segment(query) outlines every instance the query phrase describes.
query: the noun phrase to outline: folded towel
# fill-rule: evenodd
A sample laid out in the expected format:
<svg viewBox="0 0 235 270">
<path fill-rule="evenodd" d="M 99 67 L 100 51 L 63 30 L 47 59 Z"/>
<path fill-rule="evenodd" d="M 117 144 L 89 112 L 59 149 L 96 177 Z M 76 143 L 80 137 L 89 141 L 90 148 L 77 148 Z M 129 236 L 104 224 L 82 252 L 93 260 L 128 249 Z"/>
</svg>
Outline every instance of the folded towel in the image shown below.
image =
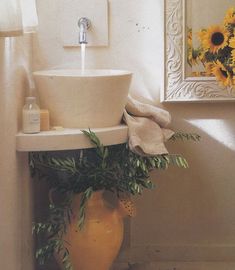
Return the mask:
<svg viewBox="0 0 235 270">
<path fill-rule="evenodd" d="M 174 133 L 172 130 L 164 128 L 169 124 L 171 120 L 171 116 L 167 111 L 152 105 L 148 104 L 142 103 L 128 96 L 128 101 L 126 107 L 124 111 L 124 115 L 123 119 L 128 126 L 129 130 L 129 139 L 128 141 L 130 149 L 134 152 L 140 155 L 150 155 L 167 154 L 168 152 L 164 144 L 164 142 L 170 138 Z"/>
<path fill-rule="evenodd" d="M 166 127 L 171 121 L 171 116 L 169 112 L 165 110 L 150 104 L 144 103 L 141 102 L 136 100 L 129 95 L 126 107 L 126 111 L 130 114 L 134 116 L 139 116 L 146 117 L 152 120 L 162 127 Z"/>
</svg>

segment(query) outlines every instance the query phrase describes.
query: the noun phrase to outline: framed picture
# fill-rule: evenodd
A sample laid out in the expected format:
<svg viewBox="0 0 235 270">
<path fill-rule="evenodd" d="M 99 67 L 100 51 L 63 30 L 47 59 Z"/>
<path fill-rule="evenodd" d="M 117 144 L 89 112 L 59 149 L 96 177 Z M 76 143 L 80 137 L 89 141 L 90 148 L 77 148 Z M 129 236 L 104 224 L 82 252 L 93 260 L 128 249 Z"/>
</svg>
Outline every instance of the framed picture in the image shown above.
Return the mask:
<svg viewBox="0 0 235 270">
<path fill-rule="evenodd" d="M 164 88 L 161 97 L 161 102 L 174 102 L 183 101 L 187 102 L 214 101 L 235 101 L 235 0 L 164 0 L 164 6 L 165 18 L 164 25 L 165 41 Z"/>
</svg>

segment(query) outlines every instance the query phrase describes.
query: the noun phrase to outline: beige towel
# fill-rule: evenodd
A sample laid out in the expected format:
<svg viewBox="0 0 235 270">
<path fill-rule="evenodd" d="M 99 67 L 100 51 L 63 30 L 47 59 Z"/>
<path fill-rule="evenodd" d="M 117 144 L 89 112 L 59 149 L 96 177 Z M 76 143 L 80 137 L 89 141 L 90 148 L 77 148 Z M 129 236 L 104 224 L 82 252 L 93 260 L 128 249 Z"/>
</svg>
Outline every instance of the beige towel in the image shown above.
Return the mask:
<svg viewBox="0 0 235 270">
<path fill-rule="evenodd" d="M 150 119 L 151 119 L 162 127 L 166 127 L 171 121 L 171 116 L 169 112 L 156 106 L 138 101 L 133 98 L 129 95 L 126 107 L 126 111 L 130 114 L 134 116 L 146 117 Z"/>
<path fill-rule="evenodd" d="M 129 96 L 128 101 L 126 106 L 126 110 L 124 110 L 124 120 L 128 126 L 129 130 L 129 146 L 132 151 L 140 155 L 150 155 L 167 154 L 168 152 L 164 144 L 164 142 L 170 138 L 174 133 L 173 131 L 164 128 L 170 123 L 171 119 L 171 115 L 167 111 L 152 105 L 142 103 L 136 100 Z"/>
</svg>

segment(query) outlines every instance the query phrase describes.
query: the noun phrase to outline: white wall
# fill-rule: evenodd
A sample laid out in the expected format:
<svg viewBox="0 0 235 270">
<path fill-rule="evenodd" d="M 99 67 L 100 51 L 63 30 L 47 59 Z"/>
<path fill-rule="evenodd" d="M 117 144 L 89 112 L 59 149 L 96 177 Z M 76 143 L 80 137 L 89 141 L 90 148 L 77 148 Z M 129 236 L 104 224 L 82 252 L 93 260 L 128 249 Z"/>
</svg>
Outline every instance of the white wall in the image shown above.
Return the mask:
<svg viewBox="0 0 235 270">
<path fill-rule="evenodd" d="M 152 177 L 156 180 L 158 187 L 156 191 L 148 192 L 137 200 L 139 214 L 131 223 L 131 255 L 133 260 L 166 260 L 170 259 L 181 260 L 235 260 L 235 196 L 235 178 L 235 107 L 234 103 L 218 103 L 214 104 L 204 103 L 202 104 L 169 104 L 164 107 L 171 112 L 173 118 L 172 127 L 176 130 L 192 131 L 200 134 L 203 140 L 199 143 L 169 143 L 169 150 L 178 153 L 183 153 L 190 163 L 190 169 L 182 170 L 173 168 L 165 172 L 155 172 Z M 87 68 L 120 68 L 132 70 L 135 74 L 131 89 L 132 94 L 145 96 L 158 104 L 159 92 L 162 86 L 163 70 L 163 0 L 111 0 L 109 8 L 110 46 L 106 48 L 88 48 L 87 53 Z M 61 66 L 68 67 L 80 67 L 80 52 L 79 48 L 63 49 L 60 34 L 60 11 L 58 7 L 59 0 L 38 0 L 38 6 L 40 27 L 38 36 L 34 40 L 34 70 Z M 129 253 L 125 249 L 125 257 Z"/>
<path fill-rule="evenodd" d="M 31 58 L 31 40 L 29 36 L 24 37 L 10 38 L 1 38 L 0 41 L 0 136 L 0 213 L 1 217 L 0 226 L 0 255 L 1 269 L 10 270 L 32 270 L 31 222 L 30 189 L 30 184 L 28 174 L 27 155 L 23 154 L 17 154 L 15 148 L 15 135 L 20 127 L 21 123 L 21 113 L 23 102 L 23 97 L 25 96 L 27 87 L 25 68 L 29 69 Z"/>
<path fill-rule="evenodd" d="M 168 143 L 168 149 L 174 153 L 181 153 L 189 160 L 190 168 L 186 170 L 172 168 L 167 171 L 153 173 L 153 179 L 156 179 L 157 187 L 156 192 L 146 194 L 137 201 L 140 213 L 132 224 L 132 243 L 136 248 L 135 254 L 139 250 L 144 250 L 139 247 L 143 245 L 149 248 L 143 251 L 142 257 L 166 260 L 213 260 L 230 261 L 235 259 L 235 216 L 234 211 L 235 201 L 234 197 L 235 187 L 234 179 L 235 171 L 235 145 L 234 104 L 222 103 L 220 104 L 181 104 L 165 106 L 173 115 L 173 122 L 172 127 L 176 130 L 194 131 L 201 135 L 202 139 L 200 143 L 172 143 Z M 141 232 L 146 227 L 144 237 Z M 158 249 L 162 252 L 153 252 Z"/>
</svg>

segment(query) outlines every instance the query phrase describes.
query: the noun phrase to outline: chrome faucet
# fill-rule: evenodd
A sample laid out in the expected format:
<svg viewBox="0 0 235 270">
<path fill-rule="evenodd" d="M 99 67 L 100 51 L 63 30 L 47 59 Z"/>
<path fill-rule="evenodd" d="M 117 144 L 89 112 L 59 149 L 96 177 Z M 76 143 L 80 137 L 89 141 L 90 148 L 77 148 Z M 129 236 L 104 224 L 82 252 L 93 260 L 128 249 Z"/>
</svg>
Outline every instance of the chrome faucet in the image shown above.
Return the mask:
<svg viewBox="0 0 235 270">
<path fill-rule="evenodd" d="M 87 18 L 85 17 L 81 17 L 78 21 L 78 27 L 80 28 L 79 37 L 79 44 L 87 44 L 87 34 L 86 34 L 88 29 L 89 29 L 91 25 L 91 21 Z"/>
</svg>

